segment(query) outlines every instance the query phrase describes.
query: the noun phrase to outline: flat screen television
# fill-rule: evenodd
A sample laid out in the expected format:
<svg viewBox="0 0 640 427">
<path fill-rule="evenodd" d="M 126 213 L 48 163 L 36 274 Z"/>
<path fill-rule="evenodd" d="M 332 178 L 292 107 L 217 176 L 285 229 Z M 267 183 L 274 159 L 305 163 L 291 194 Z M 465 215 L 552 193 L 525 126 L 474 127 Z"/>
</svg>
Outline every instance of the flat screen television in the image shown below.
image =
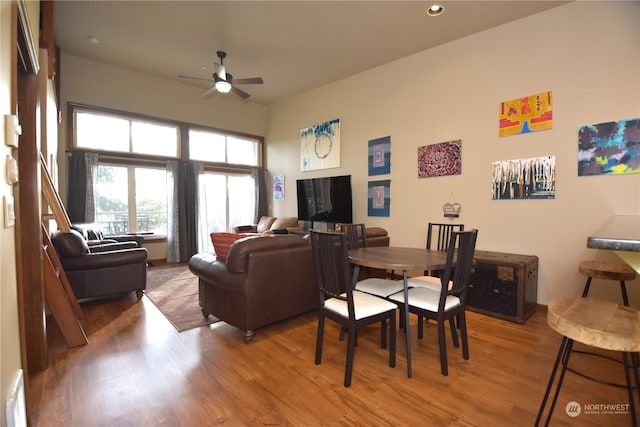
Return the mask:
<svg viewBox="0 0 640 427">
<path fill-rule="evenodd" d="M 337 223 L 352 223 L 352 202 L 351 179 L 350 175 L 343 176 L 339 176 L 304 179 L 297 180 L 297 197 L 298 219 L 305 221 Z"/>
</svg>

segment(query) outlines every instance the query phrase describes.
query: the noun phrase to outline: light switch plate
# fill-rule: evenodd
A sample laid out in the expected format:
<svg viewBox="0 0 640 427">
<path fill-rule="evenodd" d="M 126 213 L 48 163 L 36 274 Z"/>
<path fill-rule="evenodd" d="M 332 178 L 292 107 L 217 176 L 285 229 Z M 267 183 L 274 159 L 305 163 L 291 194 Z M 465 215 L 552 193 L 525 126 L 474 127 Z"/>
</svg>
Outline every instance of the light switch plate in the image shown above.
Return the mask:
<svg viewBox="0 0 640 427">
<path fill-rule="evenodd" d="M 14 227 L 15 223 L 14 198 L 12 196 L 4 195 L 3 198 L 4 228 Z"/>
<path fill-rule="evenodd" d="M 18 148 L 19 142 L 19 137 L 22 133 L 22 129 L 19 123 L 17 115 L 5 115 L 5 141 L 6 145 Z"/>
</svg>

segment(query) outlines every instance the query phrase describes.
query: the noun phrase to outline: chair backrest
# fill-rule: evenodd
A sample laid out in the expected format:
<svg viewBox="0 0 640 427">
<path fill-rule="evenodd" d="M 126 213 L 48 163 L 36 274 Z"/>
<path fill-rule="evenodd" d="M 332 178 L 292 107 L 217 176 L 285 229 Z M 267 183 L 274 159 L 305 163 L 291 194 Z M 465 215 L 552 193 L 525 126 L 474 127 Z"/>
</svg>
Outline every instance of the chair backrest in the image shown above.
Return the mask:
<svg viewBox="0 0 640 427">
<path fill-rule="evenodd" d="M 428 223 L 426 246 L 426 249 L 434 249 L 440 251 L 447 251 L 448 249 L 452 234 L 455 231 L 464 231 L 464 225 L 462 224 Z M 432 242 L 435 240 L 436 245 L 434 248 Z"/>
<path fill-rule="evenodd" d="M 351 281 L 350 276 L 350 265 L 348 257 L 348 246 L 346 234 L 333 231 L 320 231 L 310 230 L 310 236 L 314 260 L 314 269 L 316 278 L 316 282 L 320 293 L 320 305 L 324 306 L 325 299 L 332 298 L 336 298 L 347 301 L 350 317 L 355 316 Z M 344 291 L 347 297 L 341 295 Z"/>
<path fill-rule="evenodd" d="M 448 292 L 442 292 L 440 300 L 440 309 L 444 308 L 444 304 L 447 295 L 454 295 L 460 298 L 461 303 L 465 305 L 466 299 L 466 294 L 473 265 L 473 259 L 477 237 L 478 230 L 474 229 L 473 230 L 452 232 L 448 247 L 445 271 L 441 276 L 441 280 L 443 284 L 443 289 L 447 289 L 450 281 L 454 282 L 451 288 Z"/>
<path fill-rule="evenodd" d="M 346 233 L 348 245 L 349 249 L 356 249 L 360 247 L 367 247 L 366 234 L 366 229 L 364 224 L 354 224 L 340 223 L 336 225 L 336 231 Z"/>
</svg>

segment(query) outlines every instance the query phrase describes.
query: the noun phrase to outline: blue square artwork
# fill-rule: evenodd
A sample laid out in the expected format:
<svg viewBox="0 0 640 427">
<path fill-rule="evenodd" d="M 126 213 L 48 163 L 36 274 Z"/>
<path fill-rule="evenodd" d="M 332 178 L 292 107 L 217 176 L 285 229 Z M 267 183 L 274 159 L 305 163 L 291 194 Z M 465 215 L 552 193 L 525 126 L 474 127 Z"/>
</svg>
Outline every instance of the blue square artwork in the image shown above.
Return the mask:
<svg viewBox="0 0 640 427">
<path fill-rule="evenodd" d="M 380 138 L 368 141 L 368 176 L 377 175 L 390 174 L 390 145 L 391 141 L 390 136 Z"/>
<path fill-rule="evenodd" d="M 382 180 L 380 181 L 370 181 L 368 184 L 368 216 L 389 217 L 390 215 L 390 180 Z"/>
</svg>

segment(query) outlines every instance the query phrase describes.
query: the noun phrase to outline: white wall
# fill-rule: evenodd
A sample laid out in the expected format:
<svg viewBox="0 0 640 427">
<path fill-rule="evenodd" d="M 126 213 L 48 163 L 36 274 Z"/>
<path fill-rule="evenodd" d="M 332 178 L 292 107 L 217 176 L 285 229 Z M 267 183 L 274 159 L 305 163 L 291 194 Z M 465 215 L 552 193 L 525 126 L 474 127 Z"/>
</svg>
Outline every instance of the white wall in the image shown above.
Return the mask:
<svg viewBox="0 0 640 427">
<path fill-rule="evenodd" d="M 615 214 L 640 214 L 640 175 L 577 177 L 577 130 L 579 126 L 640 116 L 640 2 L 576 2 L 437 47 L 272 105 L 268 109 L 267 165 L 271 175 L 285 175 L 285 201 L 271 202 L 274 216 L 296 215 L 295 180 L 300 178 L 352 174 L 354 198 L 354 221 L 388 229 L 393 246 L 423 247 L 427 222 L 443 221 L 442 206 L 453 196 L 462 206 L 460 221 L 468 228 L 479 228 L 477 249 L 535 255 L 539 257 L 538 303 L 546 304 L 556 297 L 580 294 L 585 279 L 577 274 L 578 261 L 591 258 L 616 259 L 614 254 L 585 248 L 587 237 Z M 491 165 L 492 161 L 556 155 L 557 188 L 555 200 L 491 200 Z M 553 130 L 500 138 L 498 134 L 498 103 L 549 90 L 553 92 Z M 341 168 L 301 173 L 299 166 L 299 129 L 341 117 Z M 417 146 L 462 139 L 462 176 L 417 179 Z M 369 140 L 391 135 L 391 175 L 367 177 L 367 149 Z M 391 217 L 367 217 L 367 181 L 391 178 Z M 619 300 L 619 287 L 593 285 L 593 296 Z M 630 285 L 632 305 L 640 306 L 640 280 Z"/>
</svg>

